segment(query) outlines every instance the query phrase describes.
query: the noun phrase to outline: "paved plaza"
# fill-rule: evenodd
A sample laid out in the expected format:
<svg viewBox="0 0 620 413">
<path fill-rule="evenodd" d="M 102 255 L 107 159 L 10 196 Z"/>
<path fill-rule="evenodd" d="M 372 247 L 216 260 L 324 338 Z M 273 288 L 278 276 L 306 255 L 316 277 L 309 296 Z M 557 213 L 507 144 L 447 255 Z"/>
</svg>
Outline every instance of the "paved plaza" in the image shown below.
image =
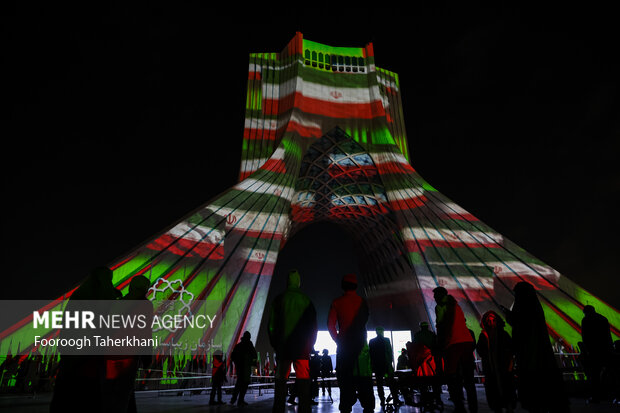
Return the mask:
<svg viewBox="0 0 620 413">
<path fill-rule="evenodd" d="M 228 413 L 266 413 L 271 412 L 273 393 L 269 391 L 263 392 L 254 391 L 247 394 L 245 399 L 250 405 L 243 407 L 239 407 L 228 404 L 217 406 L 208 406 L 208 393 L 199 394 L 155 393 L 137 393 L 137 402 L 138 412 L 165 413 L 182 412 L 186 413 L 201 412 Z M 51 394 L 43 394 L 35 397 L 29 396 L 4 396 L 0 398 L 0 412 L 33 413 L 48 413 Z M 597 413 L 620 412 L 620 406 L 612 406 L 609 402 L 592 405 L 587 405 L 584 399 L 573 398 L 571 402 L 571 413 Z M 319 405 L 312 408 L 314 413 L 338 413 L 338 389 L 334 388 L 333 393 L 335 404 L 330 403 L 328 397 L 318 396 Z M 486 403 L 483 387 L 478 387 L 479 413 L 486 413 L 491 412 Z M 416 413 L 422 411 L 418 408 L 409 406 L 401 406 L 398 413 Z M 445 403 L 444 412 L 449 413 L 453 411 L 452 404 L 448 400 L 448 396 L 445 392 L 442 397 Z M 353 409 L 353 413 L 362 413 L 362 407 L 357 403 Z M 296 413 L 296 407 L 289 406 L 288 413 Z M 381 412 L 377 396 L 375 412 Z M 230 395 L 224 395 L 224 401 L 230 400 Z M 518 407 L 514 412 L 526 412 Z"/>
</svg>

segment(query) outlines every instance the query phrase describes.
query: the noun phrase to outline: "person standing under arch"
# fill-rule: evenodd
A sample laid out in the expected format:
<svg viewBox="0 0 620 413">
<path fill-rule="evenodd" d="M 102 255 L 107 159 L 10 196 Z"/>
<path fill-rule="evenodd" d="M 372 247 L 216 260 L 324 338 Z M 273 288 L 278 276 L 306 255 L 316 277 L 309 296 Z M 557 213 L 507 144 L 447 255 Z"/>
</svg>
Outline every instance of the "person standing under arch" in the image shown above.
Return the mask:
<svg viewBox="0 0 620 413">
<path fill-rule="evenodd" d="M 355 402 L 359 399 L 365 413 L 373 412 L 375 404 L 372 382 L 372 375 L 367 338 L 366 326 L 369 316 L 369 311 L 366 301 L 356 293 L 357 283 L 357 278 L 355 274 L 348 274 L 343 277 L 341 284 L 344 294 L 333 301 L 328 314 L 328 329 L 333 340 L 337 343 L 336 366 L 337 379 L 340 389 L 340 397 L 339 410 L 343 413 L 350 413 Z"/>
<path fill-rule="evenodd" d="M 393 378 L 394 374 L 393 363 L 393 350 L 389 339 L 384 336 L 385 329 L 382 327 L 377 327 L 376 330 L 377 337 L 371 339 L 369 343 L 370 357 L 372 370 L 375 375 L 376 384 L 381 406 L 385 407 L 385 401 L 384 386 L 386 382 L 394 399 L 394 404 L 399 404 L 398 391 L 393 385 Z"/>
<path fill-rule="evenodd" d="M 443 371 L 448 382 L 450 397 L 455 406 L 455 412 L 465 412 L 463 396 L 463 387 L 465 386 L 467 391 L 468 407 L 471 413 L 477 412 L 478 408 L 477 397 L 473 381 L 464 380 L 466 374 L 469 374 L 470 366 L 473 362 L 473 353 L 475 345 L 474 339 L 470 331 L 467 327 L 463 311 L 453 296 L 449 295 L 445 287 L 438 287 L 433 290 L 434 298 L 437 304 L 435 308 L 438 346 L 443 359 Z"/>
<path fill-rule="evenodd" d="M 310 355 L 316 340 L 318 328 L 315 308 L 312 302 L 300 289 L 300 273 L 296 270 L 290 270 L 288 277 L 286 291 L 276 297 L 272 305 L 269 317 L 268 335 L 270 343 L 275 350 L 276 360 L 276 368 L 273 413 L 284 413 L 287 390 L 286 382 L 290 373 L 292 363 L 294 367 L 296 376 L 296 392 L 299 398 L 299 413 L 309 413 L 311 408 Z"/>
</svg>

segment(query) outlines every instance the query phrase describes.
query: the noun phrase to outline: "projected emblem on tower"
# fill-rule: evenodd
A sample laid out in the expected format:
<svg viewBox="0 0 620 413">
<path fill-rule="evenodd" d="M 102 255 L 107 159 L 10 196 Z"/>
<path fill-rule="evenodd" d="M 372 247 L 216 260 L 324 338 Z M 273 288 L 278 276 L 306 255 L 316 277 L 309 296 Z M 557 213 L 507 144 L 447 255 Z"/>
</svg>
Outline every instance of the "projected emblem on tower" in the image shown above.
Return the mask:
<svg viewBox="0 0 620 413">
<path fill-rule="evenodd" d="M 471 327 L 476 329 L 483 312 L 512 304 L 512 287 L 522 279 L 535 285 L 553 338 L 575 345 L 579 341 L 583 305 L 591 304 L 611 322 L 614 339 L 619 339 L 620 318 L 618 312 L 517 246 L 437 191 L 410 166 L 398 74 L 376 67 L 372 43 L 362 47 L 333 47 L 310 41 L 298 33 L 280 53 L 256 53 L 250 55 L 244 131 L 239 183 L 112 265 L 115 286 L 125 292 L 131 278 L 139 274 L 152 280 L 152 292 L 168 299 L 217 300 L 222 322 L 203 336 L 204 342 L 220 343 L 227 352 L 247 329 L 256 338 L 277 257 L 285 242 L 304 226 L 327 219 L 346 227 L 363 252 L 359 258 L 368 301 L 376 320 L 389 313 L 391 329 L 414 329 L 420 320 L 434 321 L 432 288 L 442 285 L 459 301 Z M 18 328 L 3 332 L 1 346 L 8 346 Z"/>
</svg>

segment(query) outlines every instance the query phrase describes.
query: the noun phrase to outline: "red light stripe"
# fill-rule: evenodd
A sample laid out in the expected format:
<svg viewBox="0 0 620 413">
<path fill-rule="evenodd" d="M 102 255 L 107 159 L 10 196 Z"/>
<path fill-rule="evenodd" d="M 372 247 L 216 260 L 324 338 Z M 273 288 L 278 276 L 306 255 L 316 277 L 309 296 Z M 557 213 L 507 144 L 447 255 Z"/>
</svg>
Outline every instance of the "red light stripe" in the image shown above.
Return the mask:
<svg viewBox="0 0 620 413">
<path fill-rule="evenodd" d="M 204 258 L 214 251 L 213 259 L 219 259 L 223 258 L 224 252 L 223 243 L 215 244 L 210 242 L 200 241 L 189 239 L 178 238 L 169 234 L 164 234 L 146 246 L 148 248 L 157 251 L 167 250 L 176 255 L 182 256 L 186 255 L 190 257 L 196 256 Z M 169 246 L 175 241 L 177 241 L 175 245 Z"/>
<path fill-rule="evenodd" d="M 449 213 L 444 215 L 450 218 L 456 220 L 473 221 L 479 221 L 479 219 L 469 213 L 460 213 L 462 214 L 456 213 Z"/>
<path fill-rule="evenodd" d="M 10 327 L 0 333 L 0 340 L 4 339 L 9 335 L 27 324 L 33 320 L 33 314 L 30 314 Z M 69 298 L 78 287 L 75 287 L 66 294 L 60 297 L 39 309 L 38 312 L 42 312 L 47 311 L 55 306 L 59 304 L 65 299 Z"/>
<path fill-rule="evenodd" d="M 424 252 L 428 248 L 434 247 L 439 248 L 462 248 L 466 247 L 473 248 L 501 248 L 501 246 L 496 243 L 466 243 L 455 241 L 447 241 L 431 240 L 420 239 L 416 240 L 405 240 L 405 246 L 408 252 Z"/>
<path fill-rule="evenodd" d="M 289 121 L 286 127 L 286 132 L 295 132 L 304 137 L 314 137 L 318 138 L 322 136 L 322 132 L 320 128 L 312 127 L 308 126 L 304 126 L 297 122 L 293 121 Z"/>
<path fill-rule="evenodd" d="M 286 166 L 284 161 L 279 159 L 268 159 L 259 169 L 275 172 L 284 173 L 286 173 Z"/>
<path fill-rule="evenodd" d="M 381 175 L 388 174 L 409 174 L 415 172 L 414 168 L 408 164 L 396 162 L 388 162 L 384 163 L 378 163 L 377 167 Z"/>
<path fill-rule="evenodd" d="M 425 205 L 428 200 L 426 196 L 419 196 L 419 197 L 407 199 L 408 200 L 399 200 L 387 202 L 391 209 L 396 210 L 407 210 L 420 207 Z"/>
<path fill-rule="evenodd" d="M 351 118 L 368 119 L 385 116 L 385 112 L 382 102 L 379 100 L 367 103 L 339 103 L 331 102 L 314 98 L 306 97 L 299 92 L 295 93 L 278 100 L 283 105 L 278 112 L 269 111 L 265 108 L 265 115 L 279 115 L 292 107 L 299 109 L 306 113 L 341 119 Z M 274 107 L 273 100 L 265 99 L 263 102 L 263 107 L 268 109 L 270 102 L 272 108 Z"/>
<path fill-rule="evenodd" d="M 244 131 L 243 138 L 251 140 L 276 140 L 276 130 L 265 129 L 259 128 L 245 128 Z"/>
<path fill-rule="evenodd" d="M 133 258 L 137 255 L 136 254 L 132 254 L 123 260 L 117 263 L 110 267 L 109 268 L 113 271 L 128 262 Z"/>
</svg>

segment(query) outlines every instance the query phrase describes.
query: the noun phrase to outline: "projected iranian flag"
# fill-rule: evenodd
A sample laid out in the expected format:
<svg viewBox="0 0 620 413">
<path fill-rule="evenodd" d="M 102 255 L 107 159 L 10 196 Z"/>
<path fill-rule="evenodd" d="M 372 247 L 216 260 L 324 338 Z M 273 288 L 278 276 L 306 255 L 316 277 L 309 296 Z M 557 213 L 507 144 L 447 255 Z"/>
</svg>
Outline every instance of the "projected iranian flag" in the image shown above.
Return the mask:
<svg viewBox="0 0 620 413">
<path fill-rule="evenodd" d="M 399 75 L 376 66 L 372 43 L 359 48 L 330 46 L 307 40 L 298 32 L 281 52 L 254 53 L 249 56 L 244 132 L 238 138 L 242 148 L 239 182 L 110 265 L 114 272 L 114 284 L 125 293 L 132 277 L 144 274 L 152 283 L 150 298 L 158 300 L 182 300 L 189 312 L 194 302 L 207 299 L 219 301 L 223 323 L 203 336 L 202 341 L 216 343 L 228 353 L 246 329 L 256 338 L 278 254 L 286 242 L 306 225 L 326 220 L 342 225 L 357 242 L 366 298 L 378 322 L 398 330 L 415 330 L 420 320 L 434 322 L 432 289 L 441 285 L 455 296 L 465 313 L 469 326 L 477 332 L 482 313 L 512 304 L 512 288 L 519 280 L 533 283 L 540 297 L 552 338 L 574 346 L 581 338 L 580 324 L 583 306 L 590 303 L 611 322 L 614 339 L 620 338 L 620 317 L 617 310 L 604 303 L 476 218 L 423 179 L 410 164 Z M 23 320 L 0 335 L 1 354 L 29 351 L 34 347 L 23 335 L 29 320 Z M 178 342 L 184 339 L 182 330 L 161 338 Z M 197 183 L 208 188 L 211 177 Z M 415 122 L 416 113 L 410 113 L 409 122 Z"/>
</svg>

